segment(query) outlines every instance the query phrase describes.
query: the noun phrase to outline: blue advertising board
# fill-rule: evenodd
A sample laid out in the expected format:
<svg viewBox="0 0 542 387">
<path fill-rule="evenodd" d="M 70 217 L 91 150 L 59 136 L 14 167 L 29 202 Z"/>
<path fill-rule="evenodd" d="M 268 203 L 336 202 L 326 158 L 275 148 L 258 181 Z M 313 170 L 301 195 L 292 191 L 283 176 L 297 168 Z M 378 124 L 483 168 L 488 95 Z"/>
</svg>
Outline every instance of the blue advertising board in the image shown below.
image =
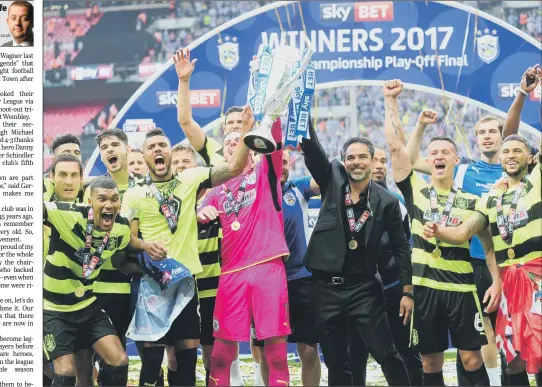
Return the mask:
<svg viewBox="0 0 542 387">
<path fill-rule="evenodd" d="M 350 2 L 311 1 L 307 2 L 278 2 L 262 7 L 230 21 L 194 41 L 190 46 L 192 57 L 198 59 L 191 81 L 193 117 L 203 127 L 215 122 L 228 107 L 245 104 L 249 77 L 249 62 L 262 42 L 274 47 L 283 42 L 302 49 L 309 40 L 313 48 L 319 88 L 343 85 L 380 85 L 387 79 L 400 78 L 406 87 L 464 100 L 503 117 L 512 102 L 522 74 L 527 67 L 541 62 L 542 47 L 540 42 L 502 21 L 475 9 L 454 2 L 390 1 Z M 124 129 L 139 146 L 145 131 L 153 127 L 163 128 L 174 144 L 185 138 L 176 118 L 177 86 L 178 82 L 172 59 L 161 70 L 146 81 L 121 110 L 112 125 Z M 527 98 L 521 117 L 524 127 L 530 130 L 541 131 L 539 110 L 540 87 Z M 86 176 L 106 173 L 96 149 L 86 169 Z"/>
</svg>

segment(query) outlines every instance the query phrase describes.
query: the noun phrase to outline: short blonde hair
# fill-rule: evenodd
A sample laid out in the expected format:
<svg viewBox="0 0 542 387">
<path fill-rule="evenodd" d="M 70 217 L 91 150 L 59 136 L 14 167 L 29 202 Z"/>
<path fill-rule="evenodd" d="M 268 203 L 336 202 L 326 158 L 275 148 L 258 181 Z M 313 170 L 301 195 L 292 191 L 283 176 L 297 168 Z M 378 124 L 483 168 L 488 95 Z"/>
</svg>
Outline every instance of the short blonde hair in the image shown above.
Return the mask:
<svg viewBox="0 0 542 387">
<path fill-rule="evenodd" d="M 196 154 L 196 152 L 194 148 L 190 145 L 182 143 L 179 143 L 174 146 L 171 148 L 172 153 L 180 152 L 181 151 L 185 151 L 190 153 L 195 156 Z"/>
</svg>

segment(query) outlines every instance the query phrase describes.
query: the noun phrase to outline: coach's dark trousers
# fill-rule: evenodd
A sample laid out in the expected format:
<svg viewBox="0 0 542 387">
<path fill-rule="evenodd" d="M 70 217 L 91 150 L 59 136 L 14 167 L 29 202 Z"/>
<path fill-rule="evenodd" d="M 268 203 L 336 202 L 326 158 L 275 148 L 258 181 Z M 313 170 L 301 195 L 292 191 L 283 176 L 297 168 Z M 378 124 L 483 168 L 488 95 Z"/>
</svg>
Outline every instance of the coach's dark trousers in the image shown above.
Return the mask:
<svg viewBox="0 0 542 387">
<path fill-rule="evenodd" d="M 348 346 L 349 324 L 355 327 L 366 344 L 368 351 L 380 365 L 389 385 L 410 385 L 409 378 L 405 365 L 393 342 L 386 314 L 384 294 L 381 283 L 373 276 L 339 278 L 315 273 L 312 280 L 310 294 L 311 308 L 319 341 L 328 371 L 328 386 L 343 386 L 352 385 L 352 375 L 349 364 Z"/>
<path fill-rule="evenodd" d="M 388 321 L 394 343 L 406 366 L 412 386 L 423 386 L 423 368 L 420 354 L 415 349 L 410 347 L 410 322 L 406 326 L 403 324 L 404 318 L 399 315 L 400 303 L 402 296 L 402 288 L 399 284 L 384 291 L 386 299 L 386 309 Z M 349 358 L 352 371 L 353 383 L 356 386 L 366 386 L 366 368 L 369 354 L 364 342 L 355 327 L 351 327 L 349 345 Z"/>
</svg>

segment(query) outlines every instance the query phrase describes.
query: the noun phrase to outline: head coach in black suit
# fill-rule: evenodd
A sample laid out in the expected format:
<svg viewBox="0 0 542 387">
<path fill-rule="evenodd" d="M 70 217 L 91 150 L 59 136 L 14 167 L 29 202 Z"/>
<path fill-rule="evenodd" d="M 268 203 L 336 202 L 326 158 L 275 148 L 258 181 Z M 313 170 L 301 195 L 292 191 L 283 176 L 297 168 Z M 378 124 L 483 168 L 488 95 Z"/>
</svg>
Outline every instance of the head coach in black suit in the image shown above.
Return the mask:
<svg viewBox="0 0 542 387">
<path fill-rule="evenodd" d="M 33 6 L 29 1 L 13 1 L 8 10 L 8 14 L 7 23 L 13 40 L 2 45 L 2 47 L 15 47 L 19 46 L 24 47 L 33 47 Z"/>
<path fill-rule="evenodd" d="M 307 167 L 321 190 L 322 202 L 321 209 L 304 258 L 304 264 L 313 274 L 310 292 L 311 307 L 320 344 L 328 371 L 329 385 L 352 385 L 352 376 L 349 365 L 348 350 L 348 325 L 353 324 L 365 342 L 369 352 L 380 365 L 389 385 L 410 385 L 405 365 L 394 344 L 386 315 L 383 287 L 377 271 L 378 249 L 383 233 L 387 231 L 399 270 L 399 278 L 403 287 L 403 295 L 398 313 L 404 317 L 404 324 L 408 322 L 413 307 L 412 292 L 412 268 L 410 247 L 405 234 L 398 199 L 377 184 L 371 183 L 374 151 L 374 145 L 366 138 L 356 137 L 349 139 L 343 146 L 341 153 L 342 162 L 337 160 L 329 161 L 319 141 L 311 122 L 309 127 L 310 139 L 303 139 L 301 146 Z"/>
</svg>

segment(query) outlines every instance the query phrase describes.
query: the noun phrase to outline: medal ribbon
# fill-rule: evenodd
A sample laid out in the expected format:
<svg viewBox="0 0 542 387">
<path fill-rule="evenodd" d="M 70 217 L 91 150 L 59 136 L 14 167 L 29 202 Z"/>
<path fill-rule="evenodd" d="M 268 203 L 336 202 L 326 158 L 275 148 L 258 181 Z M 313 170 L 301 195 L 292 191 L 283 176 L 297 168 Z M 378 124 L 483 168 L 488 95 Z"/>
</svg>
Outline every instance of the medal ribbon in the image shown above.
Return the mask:
<svg viewBox="0 0 542 387">
<path fill-rule="evenodd" d="M 430 187 L 430 203 L 432 218 L 433 222 L 437 223 L 441 227 L 446 227 L 451 211 L 452 211 L 454 202 L 457 195 L 457 187 L 454 183 L 449 194 L 443 210 L 442 214 L 439 215 L 438 204 L 438 195 L 434 187 Z M 440 242 L 437 238 L 436 243 L 437 249 Z"/>
<path fill-rule="evenodd" d="M 508 217 L 503 215 L 503 208 L 502 203 L 505 192 L 502 193 L 497 199 L 496 210 L 497 208 L 497 224 L 501 237 L 509 246 L 512 242 L 512 237 L 513 237 L 515 217 L 517 205 L 521 195 L 521 193 L 526 184 L 524 179 L 520 182 L 519 182 L 514 194 L 510 207 Z"/>
<path fill-rule="evenodd" d="M 372 216 L 372 211 L 370 207 L 370 196 L 371 182 L 367 192 L 367 207 L 365 211 L 361 215 L 357 222 L 355 221 L 353 203 L 351 199 L 350 188 L 349 184 L 346 185 L 345 190 L 345 204 L 347 216 L 351 234 L 358 233 L 363 227 L 370 216 Z M 356 237 L 351 235 L 352 239 Z"/>
<path fill-rule="evenodd" d="M 148 185 L 151 192 L 159 204 L 160 211 L 166 219 L 169 228 L 172 234 L 174 234 L 177 228 L 177 218 L 174 213 L 173 206 L 171 205 L 173 198 L 173 192 L 170 196 L 167 202 L 164 199 L 155 184 L 152 180 L 149 173 L 145 178 L 145 183 Z"/>
<path fill-rule="evenodd" d="M 93 211 L 90 207 L 88 214 L 85 236 L 85 245 L 83 265 L 82 276 L 83 279 L 88 279 L 100 261 L 103 252 L 108 243 L 110 235 L 109 230 L 104 236 L 101 244 L 92 256 L 90 252 L 91 248 L 92 238 L 92 232 L 94 227 L 93 220 Z"/>
<path fill-rule="evenodd" d="M 235 199 L 230 189 L 223 183 L 223 189 L 226 196 L 227 200 L 231 207 L 234 213 L 236 218 L 238 218 L 238 214 L 240 210 L 242 201 L 246 188 L 248 182 L 248 178 L 251 172 L 250 172 L 245 175 L 240 185 Z"/>
</svg>

